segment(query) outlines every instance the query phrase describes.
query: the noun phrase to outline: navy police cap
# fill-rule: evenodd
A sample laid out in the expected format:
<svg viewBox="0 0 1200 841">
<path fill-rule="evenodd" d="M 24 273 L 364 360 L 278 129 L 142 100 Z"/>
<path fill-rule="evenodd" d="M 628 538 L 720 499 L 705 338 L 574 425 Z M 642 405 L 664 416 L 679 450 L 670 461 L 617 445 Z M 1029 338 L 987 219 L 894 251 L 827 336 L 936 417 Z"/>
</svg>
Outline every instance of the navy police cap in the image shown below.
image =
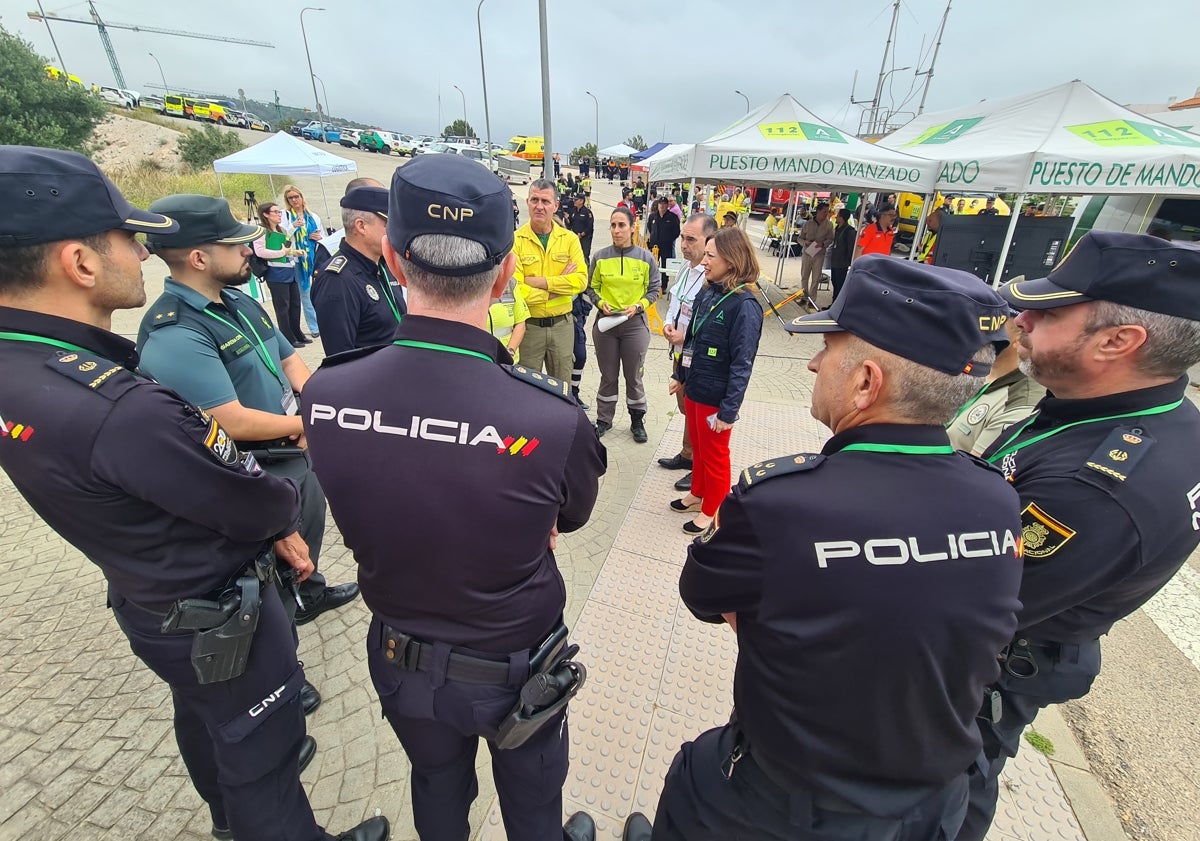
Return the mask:
<svg viewBox="0 0 1200 841">
<path fill-rule="evenodd" d="M 992 366 L 973 361 L 977 352 L 987 344 L 994 344 L 998 351 L 1008 344 L 1003 327 L 1008 319 L 1009 307 L 996 291 L 971 273 L 880 255 L 864 255 L 852 265 L 840 295 L 830 309 L 797 318 L 786 329 L 794 333 L 848 332 L 876 347 L 922 365 L 949 374 L 987 375 Z"/>
<path fill-rule="evenodd" d="M 375 213 L 387 220 L 389 195 L 387 190 L 382 187 L 360 186 L 347 191 L 340 201 L 340 206 L 343 208 Z"/>
<path fill-rule="evenodd" d="M 426 154 L 396 169 L 392 179 L 389 197 L 387 233 L 389 243 L 401 257 L 434 274 L 446 276 L 462 276 L 480 273 L 498 265 L 512 249 L 514 238 L 511 195 L 507 184 L 487 168 L 476 161 L 453 154 Z M 412 254 L 411 245 L 418 236 L 440 234 L 465 238 L 483 246 L 487 257 L 477 264 L 457 267 L 437 266 Z"/>
<path fill-rule="evenodd" d="M 63 240 L 85 238 L 118 229 L 146 233 L 176 231 L 178 226 L 170 217 L 134 208 L 90 159 L 78 153 L 48 148 L 0 145 L 0 204 L 5 210 L 0 216 L 0 247 L 23 247 Z"/>
<path fill-rule="evenodd" d="M 1090 231 L 1080 239 L 1070 254 L 1045 278 L 1009 281 L 999 291 L 1017 309 L 1051 309 L 1094 300 L 1104 300 L 1140 309 L 1200 321 L 1200 251 L 1191 245 L 1169 242 L 1154 236 L 1104 231 Z"/>
</svg>

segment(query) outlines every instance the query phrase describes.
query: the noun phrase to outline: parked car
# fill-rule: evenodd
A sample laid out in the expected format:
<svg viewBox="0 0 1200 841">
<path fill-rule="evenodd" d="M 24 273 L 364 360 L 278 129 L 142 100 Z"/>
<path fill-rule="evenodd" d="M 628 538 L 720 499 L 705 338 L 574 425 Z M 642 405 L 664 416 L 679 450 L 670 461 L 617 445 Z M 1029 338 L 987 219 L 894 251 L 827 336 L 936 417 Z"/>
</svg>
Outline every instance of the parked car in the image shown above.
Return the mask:
<svg viewBox="0 0 1200 841">
<path fill-rule="evenodd" d="M 101 86 L 99 89 L 99 98 L 109 104 L 128 109 L 132 109 L 136 106 L 132 97 L 116 88 Z"/>
<path fill-rule="evenodd" d="M 265 120 L 250 112 L 246 112 L 246 116 L 248 120 L 248 128 L 251 130 L 257 130 L 267 132 L 271 132 L 272 128 L 271 124 Z"/>
<path fill-rule="evenodd" d="M 348 128 L 342 128 L 339 140 L 340 144 L 349 148 L 353 148 L 358 145 L 360 130 Z"/>
<path fill-rule="evenodd" d="M 155 111 L 159 113 L 165 113 L 166 109 L 163 97 L 152 95 L 146 95 L 141 98 L 139 102 L 139 107 L 145 109 Z"/>
<path fill-rule="evenodd" d="M 373 152 L 381 152 L 385 154 L 390 154 L 391 150 L 390 146 L 384 138 L 382 130 L 372 129 L 360 132 L 358 145 L 360 149 Z"/>
<path fill-rule="evenodd" d="M 394 134 L 395 140 L 391 144 L 393 149 L 397 154 L 402 155 L 412 156 L 417 145 L 419 145 L 419 141 L 415 136 L 407 134 Z"/>
<path fill-rule="evenodd" d="M 167 116 L 182 117 L 187 116 L 185 111 L 184 100 L 181 95 L 167 94 L 163 96 L 164 108 L 164 112 Z"/>
<path fill-rule="evenodd" d="M 241 128 L 249 128 L 249 121 L 247 113 L 239 110 L 230 110 L 226 109 L 226 118 L 229 125 Z"/>
<path fill-rule="evenodd" d="M 232 102 L 228 100 L 206 100 L 208 107 L 206 117 L 208 120 L 221 125 L 236 125 L 235 121 L 231 114 L 237 111 L 236 105 Z"/>
<path fill-rule="evenodd" d="M 290 129 L 290 133 L 295 136 L 301 136 L 304 129 L 316 122 L 315 120 L 303 119 L 295 122 Z"/>
<path fill-rule="evenodd" d="M 338 143 L 340 140 L 340 132 L 338 127 L 329 123 L 323 123 L 312 122 L 301 131 L 301 136 L 306 139 L 329 143 Z"/>
</svg>

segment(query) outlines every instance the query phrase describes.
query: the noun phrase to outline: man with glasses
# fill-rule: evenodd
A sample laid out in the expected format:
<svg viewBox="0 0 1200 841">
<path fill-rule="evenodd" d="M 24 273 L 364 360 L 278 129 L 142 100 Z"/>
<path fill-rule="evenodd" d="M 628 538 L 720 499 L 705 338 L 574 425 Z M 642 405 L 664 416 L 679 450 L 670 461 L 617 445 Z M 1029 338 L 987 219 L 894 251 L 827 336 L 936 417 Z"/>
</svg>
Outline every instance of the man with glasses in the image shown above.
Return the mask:
<svg viewBox="0 0 1200 841">
<path fill-rule="evenodd" d="M 314 273 L 312 297 L 323 332 L 322 341 L 327 356 L 358 348 L 367 347 L 391 341 L 406 310 L 405 300 L 398 285 L 394 286 L 382 260 L 382 238 L 386 228 L 388 193 L 383 187 L 358 187 L 347 192 L 340 202 L 345 235 L 336 254 L 325 266 Z"/>
<path fill-rule="evenodd" d="M 261 305 L 235 288 L 249 281 L 248 243 L 262 234 L 262 228 L 239 225 L 223 200 L 199 195 L 174 195 L 155 202 L 156 211 L 181 221 L 179 233 L 150 235 L 147 242 L 171 269 L 161 297 L 147 310 L 137 337 L 143 370 L 213 416 L 244 451 L 252 452 L 266 472 L 296 481 L 302 493 L 301 534 L 309 546 L 314 565 L 319 561 L 325 524 L 325 499 L 306 452 L 297 396 L 310 376 L 309 368 L 271 322 Z M 356 583 L 328 586 L 319 571 L 298 587 L 302 604 L 296 612 L 296 625 L 309 622 L 322 612 L 344 605 L 359 595 Z M 321 699 L 310 686 L 308 705 L 313 710 Z M 296 608 L 294 598 L 284 602 Z"/>
</svg>

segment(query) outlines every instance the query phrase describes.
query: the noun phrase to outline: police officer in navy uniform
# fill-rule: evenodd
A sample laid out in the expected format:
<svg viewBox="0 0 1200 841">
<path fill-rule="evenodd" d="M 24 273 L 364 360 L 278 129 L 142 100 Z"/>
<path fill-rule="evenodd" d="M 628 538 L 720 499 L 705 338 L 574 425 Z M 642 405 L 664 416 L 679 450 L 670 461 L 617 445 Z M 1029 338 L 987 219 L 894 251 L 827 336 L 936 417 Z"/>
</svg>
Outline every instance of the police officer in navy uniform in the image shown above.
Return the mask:
<svg viewBox="0 0 1200 841">
<path fill-rule="evenodd" d="M 578 236 L 586 260 L 590 260 L 595 221 L 592 211 L 585 204 L 585 197 L 580 193 L 571 197 L 571 208 L 569 212 L 569 219 L 568 228 Z"/>
<path fill-rule="evenodd" d="M 484 329 L 489 303 L 502 293 L 515 268 L 508 187 L 491 173 L 459 155 L 426 155 L 396 170 L 391 186 L 384 258 L 409 292 L 409 310 L 392 345 L 328 357 L 306 388 L 304 420 L 316 470 L 328 494 L 332 512 L 357 562 L 364 598 L 373 615 L 367 639 L 368 665 L 384 711 L 411 762 L 414 820 L 421 841 L 461 841 L 469 835 L 468 810 L 477 793 L 475 759 L 480 736 L 488 742 L 507 836 L 522 841 L 592 841 L 595 827 L 587 813 L 576 813 L 562 826 L 562 785 L 567 774 L 569 741 L 564 708 L 518 747 L 502 748 L 501 725 L 517 708 L 544 641 L 561 638 L 565 590 L 553 553 L 558 534 L 582 528 L 592 511 L 607 458 L 584 413 L 570 400 L 567 383 L 512 364 L 505 348 Z"/>
<path fill-rule="evenodd" d="M 1021 497 L 1025 556 L 1017 632 L 1004 654 L 1004 667 L 996 686 L 1004 711 L 999 721 L 980 720 L 990 772 L 972 781 L 971 806 L 959 841 L 978 841 L 986 835 L 996 808 L 999 775 L 1007 758 L 1016 755 L 1022 731 L 1043 707 L 1086 696 L 1100 668 L 1100 637 L 1151 598 L 1176 573 L 1200 541 L 1200 413 L 1186 397 L 1188 367 L 1200 361 L 1200 250 L 1144 235 L 1093 231 L 1082 237 L 1071 254 L 1045 279 L 1012 281 L 999 291 L 1014 307 L 1024 310 L 1016 320 L 1022 369 L 1050 392 L 1029 419 L 1005 430 L 983 456 L 1002 469 Z"/>
<path fill-rule="evenodd" d="M 387 218 L 388 191 L 381 187 L 358 187 L 348 191 L 340 201 L 345 235 L 338 250 L 330 261 L 313 274 L 312 298 L 321 328 L 321 341 L 327 355 L 389 342 L 395 337 L 396 329 L 407 308 L 401 288 L 394 284 L 382 260 L 381 242 Z"/>
<path fill-rule="evenodd" d="M 146 240 L 172 271 L 164 283 L 164 292 L 147 311 L 140 328 L 137 343 L 144 370 L 214 417 L 244 450 L 251 451 L 265 471 L 296 481 L 302 493 L 301 533 L 318 568 L 325 525 L 325 500 L 304 446 L 297 399 L 311 372 L 275 327 L 261 304 L 235 288 L 249 281 L 248 242 L 263 234 L 261 227 L 238 224 L 224 199 L 187 194 L 165 197 L 150 207 L 180 222 L 178 233 L 152 232 Z M 328 586 L 318 571 L 298 588 L 303 603 L 296 612 L 296 625 L 309 622 L 322 612 L 345 605 L 359 594 L 356 583 Z M 315 699 L 308 688 L 310 711 Z"/>
<path fill-rule="evenodd" d="M 749 467 L 724 502 L 711 529 L 690 547 L 679 585 L 683 601 L 701 621 L 730 623 L 738 637 L 734 720 L 684 745 L 669 771 L 652 832 L 654 839 L 922 839 L 952 838 L 965 812 L 968 775 L 980 762 L 981 742 L 974 720 L 985 688 L 1000 671 L 995 653 L 1014 630 L 1020 574 L 1020 525 L 1017 496 L 995 469 L 951 447 L 943 425 L 987 374 L 1008 308 L 995 292 L 969 273 L 873 255 L 858 260 L 832 309 L 796 319 L 788 330 L 824 334 L 824 346 L 814 359 L 813 416 L 835 433 L 819 454 L 788 455 Z M 645 818 L 637 814 L 626 824 L 626 841 L 643 841 L 652 835 Z"/>
<path fill-rule="evenodd" d="M 313 841 L 332 838 L 316 823 L 298 776 L 306 740 L 298 695 L 303 679 L 286 614 L 274 587 L 250 585 L 253 561 L 273 547 L 275 557 L 304 575 L 314 568 L 299 534 L 300 493 L 294 483 L 271 476 L 238 450 L 216 420 L 141 373 L 134 344 L 110 331 L 112 311 L 145 304 L 141 265 L 148 255 L 135 233 L 173 233 L 179 225 L 167 217 L 134 209 L 91 161 L 76 153 L 5 145 L 0 150 L 0 268 L 0 406 L 7 435 L 0 439 L 0 463 L 18 491 L 48 524 L 100 568 L 108 583 L 108 601 L 134 653 L 171 687 L 176 739 L 193 784 L 211 811 L 214 837 L 250 841 Z M 239 611 L 258 612 L 243 670 L 231 669 L 228 678 L 203 682 L 192 660 L 193 630 L 163 630 L 176 600 L 232 598 L 230 584 L 246 576 Z M 339 837 L 353 841 L 383 841 L 389 832 L 386 819 L 374 818 Z"/>
</svg>

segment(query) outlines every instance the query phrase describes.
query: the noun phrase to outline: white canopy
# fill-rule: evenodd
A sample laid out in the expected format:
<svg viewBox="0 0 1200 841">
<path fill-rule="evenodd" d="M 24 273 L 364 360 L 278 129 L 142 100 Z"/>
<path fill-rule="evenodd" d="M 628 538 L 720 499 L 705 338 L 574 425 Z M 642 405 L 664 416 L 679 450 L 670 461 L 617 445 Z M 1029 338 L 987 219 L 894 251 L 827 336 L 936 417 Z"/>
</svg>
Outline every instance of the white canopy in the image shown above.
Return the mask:
<svg viewBox="0 0 1200 841">
<path fill-rule="evenodd" d="M 327 151 L 310 145 L 282 131 L 262 142 L 215 161 L 214 168 L 217 173 L 252 173 L 272 175 L 305 175 L 321 177 L 358 171 L 354 160 L 339 157 Z"/>
<path fill-rule="evenodd" d="M 662 161 L 682 151 L 693 149 L 694 144 L 669 144 L 652 155 L 636 163 L 636 166 L 643 169 L 647 169 L 656 161 Z"/>
<path fill-rule="evenodd" d="M 1078 80 L 1042 91 L 923 115 L 883 139 L 879 145 L 940 160 L 936 184 L 939 190 L 1063 194 L 1195 194 L 1200 188 L 1200 138 L 1122 107 Z"/>
<path fill-rule="evenodd" d="M 622 143 L 600 150 L 597 154 L 602 157 L 611 157 L 615 158 L 624 157 L 629 157 L 638 152 L 640 150 Z"/>
<path fill-rule="evenodd" d="M 925 192 L 932 184 L 936 171 L 935 161 L 871 144 L 847 134 L 816 117 L 787 93 L 761 106 L 731 126 L 693 147 L 685 146 L 669 155 L 665 149 L 651 159 L 650 181 L 676 180 L 693 176 L 700 183 L 733 183 L 753 186 L 798 185 L 816 189 L 847 188 Z"/>
</svg>

